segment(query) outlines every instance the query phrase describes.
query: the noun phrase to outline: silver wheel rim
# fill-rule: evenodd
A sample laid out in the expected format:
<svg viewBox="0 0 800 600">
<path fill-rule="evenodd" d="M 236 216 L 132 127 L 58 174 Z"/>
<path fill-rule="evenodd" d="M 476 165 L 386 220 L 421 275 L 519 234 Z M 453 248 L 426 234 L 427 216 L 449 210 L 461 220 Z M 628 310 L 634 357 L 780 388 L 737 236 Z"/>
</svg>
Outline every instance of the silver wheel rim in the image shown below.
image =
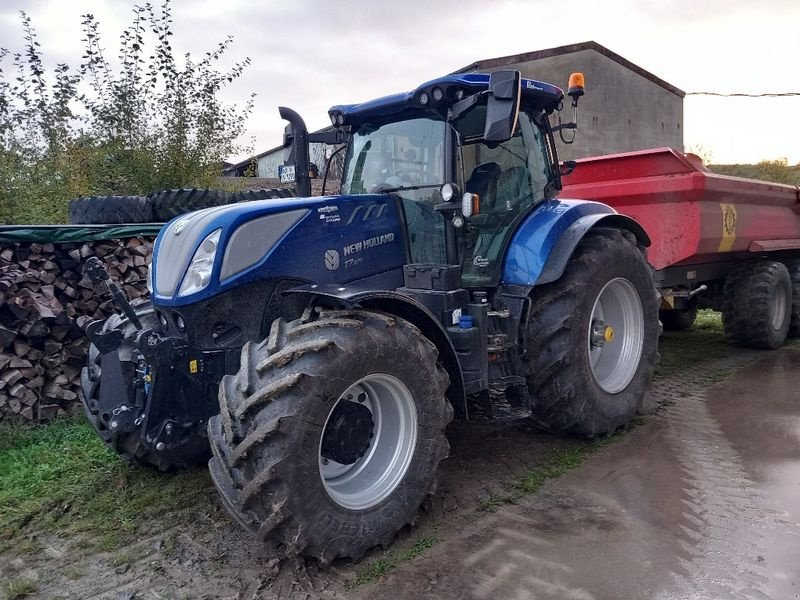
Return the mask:
<svg viewBox="0 0 800 600">
<path fill-rule="evenodd" d="M 775 331 L 780 331 L 784 324 L 786 318 L 788 305 L 784 286 L 779 286 L 775 291 L 772 297 L 771 304 L 771 313 L 772 317 L 771 322 L 772 326 Z"/>
<path fill-rule="evenodd" d="M 361 379 L 348 388 L 332 407 L 323 429 L 323 437 L 333 410 L 341 401 L 358 401 L 372 412 L 373 426 L 373 437 L 366 452 L 353 464 L 343 464 L 322 457 L 322 441 L 318 452 L 320 476 L 326 492 L 341 507 L 352 510 L 364 510 L 378 504 L 388 497 L 404 479 L 413 457 L 417 439 L 417 414 L 413 396 L 405 384 L 395 377 L 385 374 L 372 374 Z"/>
<path fill-rule="evenodd" d="M 641 359 L 644 340 L 644 313 L 640 297 L 632 283 L 624 278 L 616 278 L 609 281 L 602 289 L 595 300 L 590 319 L 587 345 L 589 361 L 593 377 L 601 389 L 610 394 L 614 394 L 624 390 L 635 376 Z M 599 340 L 598 330 L 606 334 Z"/>
</svg>

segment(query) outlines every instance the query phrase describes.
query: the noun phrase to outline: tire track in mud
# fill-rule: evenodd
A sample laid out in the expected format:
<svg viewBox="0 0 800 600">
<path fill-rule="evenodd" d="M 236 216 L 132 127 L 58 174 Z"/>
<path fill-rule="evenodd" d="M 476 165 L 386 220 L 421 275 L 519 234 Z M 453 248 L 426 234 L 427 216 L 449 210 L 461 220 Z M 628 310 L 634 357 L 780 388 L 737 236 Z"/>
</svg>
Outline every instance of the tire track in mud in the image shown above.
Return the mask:
<svg viewBox="0 0 800 600">
<path fill-rule="evenodd" d="M 708 408 L 703 380 L 713 378 L 714 374 L 744 367 L 764 354 L 752 351 L 744 351 L 714 364 L 692 369 L 687 382 L 686 373 L 664 380 L 660 388 L 680 393 L 680 400 L 670 403 L 655 417 L 665 429 L 667 439 L 683 473 L 681 478 L 685 523 L 680 526 L 684 537 L 679 541 L 684 554 L 678 558 L 683 572 L 673 574 L 675 589 L 657 596 L 666 600 L 674 598 L 770 599 L 763 586 L 769 581 L 764 571 L 763 560 L 769 531 L 787 524 L 782 513 L 772 510 L 745 468 L 742 459 Z"/>
</svg>

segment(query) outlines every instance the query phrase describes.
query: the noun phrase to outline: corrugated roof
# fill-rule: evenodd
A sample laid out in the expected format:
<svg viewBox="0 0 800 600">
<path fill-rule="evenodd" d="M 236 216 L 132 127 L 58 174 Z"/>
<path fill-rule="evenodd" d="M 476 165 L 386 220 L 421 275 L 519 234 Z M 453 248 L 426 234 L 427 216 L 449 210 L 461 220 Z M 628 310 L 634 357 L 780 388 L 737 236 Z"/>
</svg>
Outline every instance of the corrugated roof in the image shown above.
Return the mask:
<svg viewBox="0 0 800 600">
<path fill-rule="evenodd" d="M 585 42 L 519 54 L 488 59 L 480 60 L 455 71 L 453 73 L 461 73 L 479 70 L 482 71 L 518 63 L 538 60 L 586 50 L 593 50 L 601 54 L 682 98 L 685 96 L 685 92 L 673 85 L 665 81 L 594 41 Z"/>
</svg>

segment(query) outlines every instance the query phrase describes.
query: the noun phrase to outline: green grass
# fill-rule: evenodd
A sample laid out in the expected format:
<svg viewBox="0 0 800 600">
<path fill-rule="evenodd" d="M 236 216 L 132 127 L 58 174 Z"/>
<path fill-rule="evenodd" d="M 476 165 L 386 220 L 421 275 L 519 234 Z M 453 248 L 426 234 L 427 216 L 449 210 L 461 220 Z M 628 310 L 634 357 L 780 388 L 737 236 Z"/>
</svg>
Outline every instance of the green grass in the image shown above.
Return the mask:
<svg viewBox="0 0 800 600">
<path fill-rule="evenodd" d="M 36 585 L 32 580 L 22 577 L 6 582 L 2 588 L 2 600 L 18 600 L 29 596 L 35 593 L 38 589 Z"/>
<path fill-rule="evenodd" d="M 437 536 L 419 538 L 411 547 L 404 551 L 396 551 L 389 553 L 387 557 L 370 561 L 365 568 L 360 571 L 350 587 L 352 589 L 366 584 L 381 578 L 393 570 L 402 563 L 416 558 L 441 541 Z"/>
<path fill-rule="evenodd" d="M 89 424 L 80 419 L 68 419 L 34 427 L 0 423 L 0 547 L 0 551 L 16 548 L 18 540 L 25 535 L 56 532 L 71 534 L 89 533 L 84 537 L 76 535 L 73 547 L 93 550 L 112 551 L 124 545 L 147 526 L 149 518 L 168 512 L 191 512 L 199 503 L 205 507 L 211 488 L 205 469 L 174 475 L 165 475 L 127 465 L 101 442 Z"/>
<path fill-rule="evenodd" d="M 723 336 L 721 317 L 719 313 L 709 310 L 700 310 L 692 330 L 687 332 L 676 332 L 668 331 L 663 334 L 659 341 L 660 360 L 655 371 L 655 376 L 667 376 L 677 374 L 688 365 L 694 365 L 710 361 L 723 356 L 730 352 L 730 347 Z"/>
</svg>

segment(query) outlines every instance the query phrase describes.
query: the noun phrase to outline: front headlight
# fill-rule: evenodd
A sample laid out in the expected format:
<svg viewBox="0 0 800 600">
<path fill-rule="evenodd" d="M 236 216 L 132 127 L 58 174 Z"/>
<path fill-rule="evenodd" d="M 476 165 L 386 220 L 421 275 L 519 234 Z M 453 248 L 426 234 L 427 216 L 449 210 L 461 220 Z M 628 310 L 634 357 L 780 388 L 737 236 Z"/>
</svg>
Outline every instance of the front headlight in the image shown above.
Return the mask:
<svg viewBox="0 0 800 600">
<path fill-rule="evenodd" d="M 153 285 L 153 274 L 152 263 L 147 265 L 146 286 L 149 293 L 153 295 L 154 286 Z"/>
<path fill-rule="evenodd" d="M 217 229 L 209 235 L 203 240 L 195 253 L 183 278 L 183 280 L 178 292 L 178 296 L 186 296 L 200 291 L 207 287 L 210 282 L 215 257 L 222 229 Z"/>
</svg>

